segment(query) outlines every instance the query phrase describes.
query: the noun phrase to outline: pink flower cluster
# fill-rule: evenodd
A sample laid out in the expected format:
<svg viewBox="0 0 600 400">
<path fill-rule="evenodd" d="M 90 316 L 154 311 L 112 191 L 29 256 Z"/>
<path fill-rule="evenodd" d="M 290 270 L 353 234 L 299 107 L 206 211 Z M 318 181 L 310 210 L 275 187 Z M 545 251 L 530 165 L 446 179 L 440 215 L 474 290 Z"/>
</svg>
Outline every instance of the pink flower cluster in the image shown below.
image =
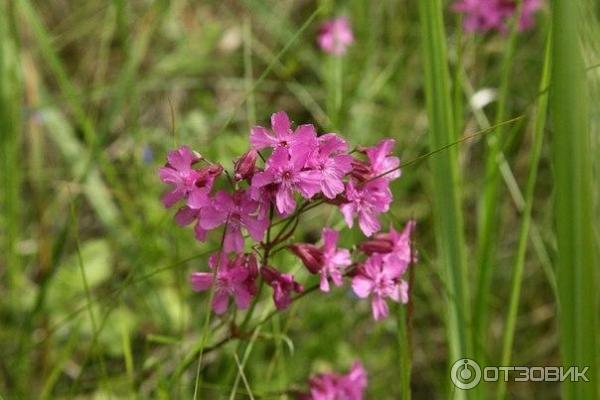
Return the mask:
<svg viewBox="0 0 600 400">
<path fill-rule="evenodd" d="M 509 21 L 514 15 L 517 9 L 517 0 L 458 0 L 453 4 L 453 9 L 457 12 L 464 14 L 464 26 L 467 31 L 473 32 L 478 31 L 482 32 L 494 30 L 502 32 L 507 32 Z M 522 2 L 518 24 L 519 30 L 525 30 L 531 28 L 534 24 L 534 18 L 535 14 L 542 6 L 542 0 L 522 0 Z"/>
<path fill-rule="evenodd" d="M 364 392 L 367 386 L 367 375 L 366 371 L 360 362 L 356 361 L 349 372 L 343 375 L 335 373 L 325 373 L 316 375 L 310 378 L 309 383 L 310 388 L 308 393 L 303 393 L 298 396 L 298 400 L 362 400 L 364 397 Z"/>
<path fill-rule="evenodd" d="M 170 187 L 162 200 L 167 208 L 181 202 L 174 219 L 181 226 L 193 224 L 197 240 L 206 241 L 209 232 L 222 227 L 222 246 L 218 256 L 213 255 L 209 263 L 212 272 L 196 272 L 191 277 L 192 288 L 198 292 L 214 288 L 213 310 L 220 314 L 227 310 L 230 297 L 239 309 L 246 309 L 256 294 L 256 281 L 261 278 L 273 291 L 273 300 L 278 309 L 285 309 L 292 302 L 292 294 L 302 292 L 303 288 L 291 274 L 282 272 L 272 266 L 268 256 L 271 249 L 290 238 L 296 225 L 291 224 L 291 231 L 282 230 L 272 239 L 266 233 L 276 219 L 292 221 L 299 218 L 297 202 L 303 198 L 303 204 L 328 203 L 338 207 L 348 227 L 352 227 L 356 219 L 363 234 L 373 238 L 364 243 L 391 243 L 387 252 L 370 252 L 366 263 L 353 263 L 350 250 L 337 248 L 339 233 L 331 228 L 323 228 L 323 245 L 298 244 L 287 246 L 303 260 L 311 273 L 320 274 L 320 289 L 326 292 L 330 290 L 329 281 L 338 286 L 342 285 L 344 274 L 355 274 L 353 286 L 358 297 L 372 296 L 375 319 L 387 316 L 385 297 L 397 301 L 406 297 L 406 286 L 399 278 L 409 264 L 401 262 L 403 248 L 410 239 L 410 231 L 404 235 L 394 233 L 373 235 L 381 230 L 379 215 L 388 211 L 392 201 L 391 182 L 400 176 L 400 160 L 391 154 L 395 141 L 387 138 L 372 147 L 359 147 L 351 152 L 345 139 L 334 133 L 318 134 L 313 124 L 302 124 L 293 128 L 286 112 L 277 112 L 271 116 L 271 129 L 255 126 L 250 133 L 250 149 L 234 163 L 234 170 L 227 180 L 218 180 L 225 169 L 220 165 L 212 164 L 185 146 L 168 153 L 166 165 L 159 171 L 160 179 Z M 250 249 L 262 255 L 260 263 Z M 264 159 L 262 167 L 257 164 Z"/>
<path fill-rule="evenodd" d="M 317 41 L 321 49 L 327 53 L 336 56 L 340 56 L 346 53 L 347 49 L 354 41 L 354 36 L 349 21 L 347 17 L 338 17 L 324 22 L 321 26 L 317 37 Z"/>
</svg>

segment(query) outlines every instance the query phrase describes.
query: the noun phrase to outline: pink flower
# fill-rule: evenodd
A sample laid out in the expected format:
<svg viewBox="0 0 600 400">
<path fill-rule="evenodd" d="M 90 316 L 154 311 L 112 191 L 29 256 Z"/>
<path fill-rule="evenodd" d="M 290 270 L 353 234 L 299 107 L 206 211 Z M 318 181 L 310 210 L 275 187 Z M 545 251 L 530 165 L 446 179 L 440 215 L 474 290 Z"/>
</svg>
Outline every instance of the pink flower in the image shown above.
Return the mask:
<svg viewBox="0 0 600 400">
<path fill-rule="evenodd" d="M 411 263 L 415 262 L 415 256 L 412 252 L 411 245 L 411 236 L 415 227 L 415 220 L 410 220 L 402 231 L 398 232 L 392 227 L 388 233 L 380 233 L 375 235 L 374 239 L 363 242 L 358 246 L 362 251 L 369 255 L 376 253 L 383 254 L 385 262 L 400 270 L 400 274 L 403 274 Z"/>
<path fill-rule="evenodd" d="M 288 215 L 294 211 L 296 204 L 294 197 L 294 192 L 298 191 L 303 197 L 308 199 L 312 197 L 320 191 L 321 179 L 321 174 L 317 171 L 308 169 L 304 169 L 306 161 L 309 155 L 308 149 L 298 149 L 289 152 L 285 147 L 278 147 L 273 153 L 267 162 L 265 171 L 256 173 L 252 180 L 252 186 L 256 189 L 272 184 L 276 184 L 275 202 L 278 210 L 281 214 Z"/>
<path fill-rule="evenodd" d="M 375 146 L 362 149 L 361 151 L 365 153 L 367 157 L 367 161 L 363 161 L 355 159 L 352 160 L 352 175 L 357 179 L 362 182 L 378 178 L 381 178 L 390 181 L 398 178 L 402 174 L 399 167 L 400 163 L 399 158 L 392 155 L 392 150 L 395 144 L 395 139 L 383 139 Z"/>
<path fill-rule="evenodd" d="M 402 268 L 386 262 L 384 256 L 380 254 L 374 254 L 368 258 L 363 266 L 359 270 L 357 275 L 353 278 L 352 285 L 353 290 L 356 295 L 361 298 L 372 297 L 372 312 L 375 320 L 385 319 L 388 315 L 388 306 L 385 299 L 389 298 L 396 302 L 402 301 L 402 303 L 408 302 L 408 284 L 399 278 L 402 272 Z"/>
<path fill-rule="evenodd" d="M 281 111 L 271 115 L 271 121 L 273 136 L 265 127 L 257 126 L 251 129 L 250 140 L 252 147 L 256 150 L 260 150 L 270 147 L 274 149 L 281 147 L 287 148 L 291 151 L 300 148 L 312 150 L 317 145 L 315 129 L 313 125 L 307 124 L 298 126 L 294 132 L 292 132 L 291 125 L 288 115 L 285 112 Z"/>
<path fill-rule="evenodd" d="M 323 246 L 319 248 L 314 245 L 304 243 L 291 245 L 290 249 L 300 258 L 311 273 L 318 273 L 321 275 L 320 288 L 323 292 L 329 292 L 330 288 L 328 278 L 329 276 L 336 286 L 341 286 L 343 282 L 343 275 L 342 270 L 346 267 L 352 264 L 350 253 L 348 249 L 341 249 L 337 247 L 339 232 L 330 228 L 325 228 L 322 230 Z"/>
<path fill-rule="evenodd" d="M 159 173 L 160 179 L 165 183 L 172 185 L 172 190 L 166 193 L 163 197 L 163 203 L 165 207 L 169 208 L 182 198 L 186 198 L 196 188 L 196 182 L 200 177 L 200 173 L 191 166 L 203 158 L 198 154 L 193 152 L 186 146 L 183 146 L 178 149 L 169 151 L 165 167 L 160 168 Z"/>
<path fill-rule="evenodd" d="M 388 181 L 382 178 L 378 178 L 358 186 L 352 179 L 347 183 L 346 188 L 345 195 L 347 202 L 339 206 L 348 227 L 352 228 L 354 216 L 358 216 L 359 226 L 366 236 L 370 236 L 374 233 L 380 230 L 380 224 L 378 218 L 378 214 L 389 211 L 389 206 L 392 200 L 392 195 L 390 190 Z"/>
<path fill-rule="evenodd" d="M 300 284 L 295 281 L 293 275 L 289 274 L 283 274 L 276 270 L 267 266 L 265 266 L 260 269 L 264 282 L 273 288 L 273 299 L 277 309 L 281 310 L 287 308 L 291 303 L 291 293 L 294 292 L 301 293 L 304 289 Z"/>
<path fill-rule="evenodd" d="M 344 375 L 333 373 L 325 373 L 314 376 L 309 380 L 310 388 L 310 393 L 300 397 L 303 400 L 363 400 L 364 392 L 367 386 L 367 374 L 364 368 L 360 362 L 356 360 L 348 374 Z"/>
<path fill-rule="evenodd" d="M 349 21 L 347 17 L 338 17 L 325 22 L 321 25 L 317 39 L 319 45 L 323 51 L 331 55 L 340 56 L 346 53 L 347 49 L 354 41 L 354 36 Z"/>
<path fill-rule="evenodd" d="M 321 190 L 324 196 L 330 199 L 334 199 L 338 194 L 343 193 L 344 189 L 343 179 L 352 169 L 352 156 L 345 154 L 347 151 L 347 144 L 345 140 L 332 133 L 329 133 L 318 137 L 318 147 L 313 154 L 309 157 L 308 162 L 310 167 L 320 172 L 321 176 Z"/>
<path fill-rule="evenodd" d="M 205 207 L 200 210 L 200 227 L 205 230 L 210 230 L 226 223 L 226 230 L 223 248 L 224 252 L 237 252 L 242 250 L 244 246 L 244 240 L 241 231 L 242 227 L 246 229 L 252 238 L 257 241 L 262 240 L 269 223 L 268 218 L 260 218 L 257 214 L 258 203 L 250 198 L 249 193 L 245 190 L 238 190 L 232 194 L 222 191 L 218 192 L 212 200 L 209 206 Z"/>
<path fill-rule="evenodd" d="M 257 269 L 256 260 L 253 254 L 240 254 L 233 260 L 228 259 L 225 255 L 214 257 L 209 260 L 209 264 L 216 272 L 195 272 L 190 275 L 190 282 L 193 290 L 200 292 L 208 290 L 213 284 L 215 285 L 212 305 L 213 311 L 217 314 L 222 314 L 227 310 L 229 303 L 229 298 L 233 296 L 236 306 L 240 309 L 247 309 L 253 296 L 257 293 L 255 283 L 258 274 Z"/>
<path fill-rule="evenodd" d="M 458 0 L 453 4 L 453 9 L 457 12 L 464 14 L 464 28 L 468 31 L 473 32 L 478 31 L 483 32 L 492 30 L 496 30 L 502 32 L 506 32 L 510 21 L 517 9 L 517 0 Z M 531 28 L 534 24 L 534 18 L 535 14 L 542 6 L 542 0 L 522 0 L 521 12 L 519 22 L 519 30 L 525 30 Z"/>
</svg>

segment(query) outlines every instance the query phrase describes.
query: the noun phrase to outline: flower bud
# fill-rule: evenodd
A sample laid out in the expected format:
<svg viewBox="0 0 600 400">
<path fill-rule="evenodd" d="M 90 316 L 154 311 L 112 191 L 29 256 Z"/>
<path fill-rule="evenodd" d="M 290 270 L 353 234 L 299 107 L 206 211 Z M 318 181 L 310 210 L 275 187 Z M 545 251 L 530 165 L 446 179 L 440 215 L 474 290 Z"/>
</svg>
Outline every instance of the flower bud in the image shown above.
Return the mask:
<svg viewBox="0 0 600 400">
<path fill-rule="evenodd" d="M 350 173 L 352 177 L 356 179 L 361 182 L 368 180 L 372 175 L 372 171 L 370 166 L 367 162 L 356 159 L 353 159 L 351 163 L 352 169 Z"/>
<path fill-rule="evenodd" d="M 251 149 L 243 155 L 236 161 L 234 171 L 234 178 L 236 181 L 240 181 L 244 179 L 251 179 L 255 172 L 255 165 L 257 160 L 258 154 L 257 150 Z"/>
<path fill-rule="evenodd" d="M 368 255 L 375 254 L 373 253 L 378 253 L 382 254 L 389 253 L 393 250 L 393 245 L 392 241 L 386 238 L 376 237 L 376 238 L 368 240 L 363 241 L 359 246 L 360 250 Z"/>
<path fill-rule="evenodd" d="M 300 243 L 298 244 L 290 245 L 288 248 L 300 259 L 306 267 L 311 273 L 315 274 L 319 272 L 323 265 L 323 254 L 321 249 L 311 244 L 306 244 Z"/>
</svg>

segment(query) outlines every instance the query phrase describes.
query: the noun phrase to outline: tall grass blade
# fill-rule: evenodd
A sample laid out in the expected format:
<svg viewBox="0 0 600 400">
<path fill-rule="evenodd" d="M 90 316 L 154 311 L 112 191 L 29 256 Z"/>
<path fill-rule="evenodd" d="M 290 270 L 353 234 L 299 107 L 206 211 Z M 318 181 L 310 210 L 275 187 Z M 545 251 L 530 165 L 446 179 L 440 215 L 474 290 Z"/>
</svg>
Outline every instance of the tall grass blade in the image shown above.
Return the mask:
<svg viewBox="0 0 600 400">
<path fill-rule="evenodd" d="M 592 168 L 585 69 L 580 50 L 579 21 L 580 0 L 555 0 L 552 11 L 553 40 L 552 75 L 550 93 L 550 102 L 553 119 L 552 158 L 554 170 L 556 235 L 558 247 L 557 274 L 559 301 L 559 329 L 562 364 L 566 366 L 589 366 L 590 383 L 564 381 L 562 385 L 562 394 L 565 399 L 595 399 L 599 398 L 597 369 L 596 328 L 597 309 L 596 294 L 598 264 L 592 223 L 594 190 L 592 183 Z"/>
<path fill-rule="evenodd" d="M 460 205 L 460 183 L 458 169 L 457 149 L 452 148 L 429 159 L 433 175 L 433 191 L 436 237 L 441 262 L 444 268 L 449 292 L 447 323 L 449 346 L 449 363 L 470 355 L 470 311 L 465 259 L 465 247 L 463 227 L 463 217 Z M 429 124 L 429 144 L 431 149 L 437 149 L 456 140 L 456 136 L 450 88 L 445 32 L 443 23 L 442 4 L 441 0 L 419 1 L 419 10 L 426 95 Z M 455 398 L 463 398 L 464 391 L 455 391 Z"/>
<path fill-rule="evenodd" d="M 513 342 L 520 299 L 525 259 L 531 223 L 531 215 L 537 177 L 538 166 L 542 149 L 548 102 L 548 95 L 546 91 L 539 98 L 534 130 L 533 145 L 531 155 L 525 195 L 525 206 L 520 227 L 517 250 L 511 288 L 511 293 L 504 335 L 501 365 L 510 365 Z M 551 44 L 551 39 L 549 35 L 540 85 L 540 91 L 546 90 L 550 82 Z M 500 380 L 497 395 L 497 399 L 503 399 L 506 394 L 506 384 L 505 380 Z"/>
</svg>

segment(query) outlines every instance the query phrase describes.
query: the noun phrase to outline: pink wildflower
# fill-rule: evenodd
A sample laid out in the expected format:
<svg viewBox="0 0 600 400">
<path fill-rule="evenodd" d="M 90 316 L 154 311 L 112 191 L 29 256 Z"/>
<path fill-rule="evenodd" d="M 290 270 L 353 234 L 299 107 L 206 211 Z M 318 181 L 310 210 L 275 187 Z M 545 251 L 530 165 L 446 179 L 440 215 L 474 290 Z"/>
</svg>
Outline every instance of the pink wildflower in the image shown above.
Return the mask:
<svg viewBox="0 0 600 400">
<path fill-rule="evenodd" d="M 333 199 L 339 194 L 344 192 L 344 188 L 343 178 L 352 170 L 352 156 L 345 154 L 347 151 L 347 144 L 345 140 L 332 133 L 329 133 L 318 137 L 318 147 L 308 160 L 310 167 L 320 172 L 321 176 L 321 190 L 326 198 Z"/>
<path fill-rule="evenodd" d="M 200 210 L 200 227 L 206 230 L 210 230 L 224 224 L 227 226 L 225 236 L 223 248 L 224 252 L 237 252 L 242 250 L 244 246 L 244 240 L 241 231 L 241 227 L 245 228 L 253 239 L 257 241 L 262 240 L 269 223 L 268 218 L 260 218 L 257 214 L 258 203 L 250 198 L 249 193 L 245 190 L 238 190 L 232 194 L 222 191 L 217 193 L 209 206 L 205 207 Z"/>
<path fill-rule="evenodd" d="M 163 196 L 163 202 L 165 207 L 169 208 L 181 199 L 188 196 L 196 187 L 196 182 L 201 174 L 191 166 L 203 158 L 198 154 L 193 152 L 186 146 L 183 146 L 178 149 L 169 151 L 165 167 L 160 168 L 159 173 L 160 178 L 164 183 L 171 184 L 173 188 Z"/>
<path fill-rule="evenodd" d="M 468 31 L 473 32 L 478 31 L 483 32 L 493 30 L 503 32 L 507 31 L 509 22 L 517 10 L 517 0 L 457 0 L 453 6 L 454 11 L 465 14 L 464 23 L 464 28 Z M 520 14 L 520 18 L 518 23 L 519 30 L 525 30 L 531 28 L 534 24 L 534 18 L 535 14 L 542 6 L 542 0 L 522 0 Z"/>
<path fill-rule="evenodd" d="M 260 271 L 265 282 L 267 284 L 273 288 L 273 299 L 277 309 L 281 310 L 287 308 L 291 303 L 291 293 L 294 292 L 300 293 L 304 290 L 303 286 L 296 282 L 292 274 L 283 274 L 272 268 L 267 266 L 263 266 Z"/>
<path fill-rule="evenodd" d="M 384 261 L 396 268 L 400 268 L 400 274 L 403 274 L 411 263 L 415 261 L 415 256 L 412 252 L 411 245 L 411 236 L 415 226 L 415 221 L 410 220 L 402 231 L 398 232 L 392 227 L 388 233 L 380 233 L 375 235 L 374 239 L 363 242 L 359 247 L 363 252 L 370 255 L 376 253 L 384 254 Z"/>
<path fill-rule="evenodd" d="M 404 303 L 408 302 L 408 283 L 400 279 L 400 276 L 403 271 L 398 266 L 387 263 L 383 255 L 379 254 L 374 254 L 369 257 L 353 279 L 352 286 L 354 293 L 361 298 L 372 297 L 372 312 L 375 320 L 385 319 L 388 315 L 388 306 L 385 299 L 389 298 L 396 302 L 400 301 Z"/>
<path fill-rule="evenodd" d="M 367 161 L 353 159 L 352 164 L 353 168 L 352 175 L 360 181 L 365 181 L 380 178 L 390 181 L 398 178 L 402 174 L 399 167 L 400 163 L 399 158 L 392 155 L 392 150 L 395 144 L 395 139 L 382 139 L 376 146 L 361 149 L 367 155 Z"/>
<path fill-rule="evenodd" d="M 346 53 L 348 47 L 354 42 L 354 38 L 350 23 L 347 17 L 339 17 L 326 21 L 321 25 L 317 39 L 319 45 L 323 51 L 331 55 L 340 56 Z"/>
<path fill-rule="evenodd" d="M 318 171 L 308 169 L 304 169 L 307 158 L 310 154 L 307 149 L 288 152 L 287 148 L 279 147 L 273 153 L 267 162 L 265 171 L 256 173 L 252 180 L 252 185 L 255 189 L 263 187 L 270 184 L 274 184 L 278 187 L 275 196 L 275 202 L 278 210 L 281 214 L 288 215 L 294 211 L 296 204 L 294 197 L 294 191 L 298 191 L 305 198 L 310 199 L 320 191 L 321 175 Z"/>
<path fill-rule="evenodd" d="M 389 206 L 392 200 L 392 195 L 389 186 L 389 181 L 379 178 L 358 186 L 352 179 L 347 183 L 346 188 L 345 195 L 347 202 L 339 206 L 348 227 L 352 227 L 354 216 L 358 216 L 359 225 L 362 231 L 366 236 L 370 236 L 374 233 L 380 230 L 380 224 L 378 218 L 378 214 L 389 211 Z"/>
<path fill-rule="evenodd" d="M 222 314 L 227 310 L 229 303 L 229 297 L 233 297 L 236 305 L 239 309 L 247 309 L 252 298 L 256 293 L 255 281 L 257 277 L 257 273 L 256 260 L 253 254 L 241 254 L 233 260 L 228 259 L 223 255 L 211 258 L 209 264 L 216 272 L 195 272 L 190 276 L 190 280 L 193 290 L 201 292 L 209 289 L 213 284 L 215 285 L 212 305 L 213 311 L 217 314 Z"/>
<path fill-rule="evenodd" d="M 351 370 L 346 375 L 342 375 L 334 373 L 325 373 L 314 376 L 309 380 L 310 388 L 310 393 L 301 397 L 302 400 L 363 400 L 364 392 L 367 385 L 367 374 L 364 368 L 360 362 L 356 361 L 353 365 Z"/>
<path fill-rule="evenodd" d="M 302 243 L 291 245 L 290 249 L 302 260 L 304 264 L 311 273 L 318 273 L 321 275 L 320 288 L 323 292 L 329 292 L 330 288 L 328 278 L 330 277 L 333 282 L 336 286 L 341 286 L 343 282 L 343 275 L 342 270 L 346 267 L 352 264 L 351 258 L 349 250 L 338 248 L 337 245 L 339 234 L 336 230 L 329 228 L 322 229 L 323 246 L 319 248 L 315 245 Z"/>
<path fill-rule="evenodd" d="M 287 148 L 291 151 L 300 148 L 303 150 L 311 150 L 317 145 L 315 128 L 312 124 L 299 125 L 293 133 L 288 115 L 285 112 L 281 111 L 271 115 L 271 123 L 274 136 L 266 128 L 259 126 L 252 128 L 250 136 L 250 140 L 252 147 L 256 150 L 260 150 L 270 147 L 274 149 L 281 147 Z"/>
</svg>

